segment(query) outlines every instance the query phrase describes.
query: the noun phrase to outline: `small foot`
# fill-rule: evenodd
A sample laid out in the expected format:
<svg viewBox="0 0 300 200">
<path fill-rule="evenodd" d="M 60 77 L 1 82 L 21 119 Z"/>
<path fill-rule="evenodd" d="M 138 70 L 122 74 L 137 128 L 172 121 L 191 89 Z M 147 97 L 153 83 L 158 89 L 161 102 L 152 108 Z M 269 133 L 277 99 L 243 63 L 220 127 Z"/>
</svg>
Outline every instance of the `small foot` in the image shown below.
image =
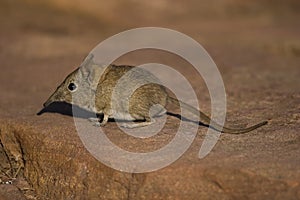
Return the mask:
<svg viewBox="0 0 300 200">
<path fill-rule="evenodd" d="M 132 128 L 130 129 L 135 128 L 144 127 L 150 125 L 154 123 L 155 121 L 154 119 L 150 119 L 152 120 L 150 121 L 135 123 L 123 123 L 121 126 L 121 127 L 126 128 Z"/>
<path fill-rule="evenodd" d="M 91 122 L 99 122 L 99 118 L 94 117 L 96 118 L 94 118 L 92 117 L 87 119 Z"/>
<path fill-rule="evenodd" d="M 101 122 L 100 124 L 99 118 L 88 118 L 88 122 L 89 120 L 91 122 L 93 126 L 98 127 L 102 126 L 101 125 Z"/>
<path fill-rule="evenodd" d="M 92 122 L 93 126 L 100 127 L 101 126 L 102 127 L 106 125 L 108 121 L 108 115 L 104 115 L 104 117 L 101 123 L 99 118 L 91 118 L 93 117 L 87 119 L 91 122 Z"/>
</svg>

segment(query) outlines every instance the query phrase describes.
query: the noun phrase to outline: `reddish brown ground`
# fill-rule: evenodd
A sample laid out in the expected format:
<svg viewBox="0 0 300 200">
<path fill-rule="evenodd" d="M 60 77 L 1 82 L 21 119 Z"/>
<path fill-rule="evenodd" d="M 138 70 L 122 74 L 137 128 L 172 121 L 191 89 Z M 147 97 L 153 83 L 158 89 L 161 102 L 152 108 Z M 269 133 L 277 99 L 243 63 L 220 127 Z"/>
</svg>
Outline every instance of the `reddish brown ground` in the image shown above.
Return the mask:
<svg viewBox="0 0 300 200">
<path fill-rule="evenodd" d="M 246 3 L 236 0 L 223 2 L 215 1 L 166 1 L 162 3 L 151 2 L 146 4 L 135 1 L 122 2 L 112 1 L 108 5 L 104 2 L 88 1 L 83 5 L 76 4 L 71 1 L 52 1 L 58 3 L 40 4 L 36 1 L 0 0 L 0 59 L 1 63 L 0 84 L 0 182 L 4 183 L 12 178 L 20 165 L 20 171 L 11 184 L 0 184 L 0 199 L 172 199 L 300 199 L 300 81 L 300 36 L 299 1 L 253 1 Z M 55 113 L 46 113 L 40 116 L 36 115 L 43 103 L 67 74 L 77 66 L 92 48 L 106 38 L 126 29 L 143 26 L 158 26 L 175 29 L 192 37 L 204 46 L 216 62 L 223 77 L 227 95 L 227 124 L 235 127 L 250 125 L 265 119 L 270 120 L 268 125 L 244 135 L 222 135 L 212 152 L 203 159 L 198 159 L 197 155 L 207 129 L 199 126 L 198 135 L 190 148 L 181 158 L 171 165 L 163 169 L 152 173 L 138 174 L 121 173 L 103 165 L 91 156 L 82 144 L 76 132 L 72 117 Z M 122 57 L 118 62 L 129 64 L 153 61 L 169 64 L 184 73 L 191 82 L 197 94 L 203 110 L 209 113 L 210 100 L 205 86 L 200 78 L 194 78 L 193 70 L 181 66 L 185 63 L 168 54 L 156 54 L 148 50 Z M 133 151 L 147 146 L 144 142 L 126 137 L 113 122 L 104 128 L 107 135 L 117 144 Z M 178 119 L 170 116 L 164 132 L 145 142 L 152 145 L 148 148 L 164 146 L 160 141 L 169 141 L 177 129 Z"/>
</svg>

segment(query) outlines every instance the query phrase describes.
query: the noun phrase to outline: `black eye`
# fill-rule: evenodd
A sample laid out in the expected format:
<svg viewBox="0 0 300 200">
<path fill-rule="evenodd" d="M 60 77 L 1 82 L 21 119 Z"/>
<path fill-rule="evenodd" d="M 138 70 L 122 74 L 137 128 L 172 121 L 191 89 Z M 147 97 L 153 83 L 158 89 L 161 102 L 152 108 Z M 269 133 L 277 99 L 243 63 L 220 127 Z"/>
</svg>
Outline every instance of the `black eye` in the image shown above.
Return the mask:
<svg viewBox="0 0 300 200">
<path fill-rule="evenodd" d="M 68 89 L 71 91 L 75 91 L 77 87 L 76 84 L 71 82 L 68 86 Z"/>
</svg>

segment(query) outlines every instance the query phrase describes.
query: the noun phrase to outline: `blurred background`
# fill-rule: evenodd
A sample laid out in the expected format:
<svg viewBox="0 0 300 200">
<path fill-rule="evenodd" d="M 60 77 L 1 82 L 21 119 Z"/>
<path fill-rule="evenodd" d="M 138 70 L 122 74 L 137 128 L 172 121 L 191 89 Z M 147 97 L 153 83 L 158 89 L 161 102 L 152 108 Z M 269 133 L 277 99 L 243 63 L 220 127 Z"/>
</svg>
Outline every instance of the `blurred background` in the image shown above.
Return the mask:
<svg viewBox="0 0 300 200">
<path fill-rule="evenodd" d="M 240 48 L 258 48 L 275 53 L 286 54 L 299 54 L 299 13 L 300 3 L 296 0 L 281 1 L 277 0 L 259 0 L 249 1 L 233 0 L 225 1 L 213 0 L 208 2 L 195 0 L 186 1 L 168 0 L 149 1 L 125 0 L 100 1 L 96 0 L 78 0 L 74 1 L 60 0 L 47 0 L 43 1 L 33 0 L 0 0 L 1 18 L 1 54 L 11 52 L 22 52 L 22 56 L 29 58 L 40 57 L 63 57 L 67 54 L 79 54 L 92 48 L 99 42 L 112 35 L 131 28 L 150 26 L 156 26 L 174 29 L 192 37 L 215 53 L 225 52 L 212 46 L 221 44 L 231 51 L 236 51 L 236 46 Z"/>
<path fill-rule="evenodd" d="M 78 0 L 74 1 L 60 0 L 0 0 L 0 51 L 2 90 L 9 91 L 6 95 L 15 98 L 15 88 L 19 90 L 22 101 L 31 99 L 26 99 L 27 94 L 33 92 L 42 92 L 42 97 L 37 99 L 38 103 L 44 100 L 47 93 L 51 93 L 58 83 L 72 70 L 80 64 L 82 60 L 98 43 L 111 36 L 125 30 L 138 27 L 151 26 L 170 28 L 186 34 L 202 44 L 218 65 L 230 94 L 236 93 L 230 87 L 231 82 L 226 82 L 234 78 L 238 74 L 252 79 L 260 69 L 261 76 L 275 70 L 279 73 L 270 78 L 272 85 L 260 79 L 260 84 L 266 84 L 270 87 L 283 87 L 282 81 L 289 83 L 290 79 L 279 80 L 290 66 L 288 77 L 294 77 L 299 74 L 293 66 L 297 65 L 300 53 L 300 22 L 299 18 L 300 2 L 296 0 L 261 0 L 247 1 L 237 0 L 221 1 L 217 0 L 207 1 L 192 0 L 188 1 L 168 0 L 151 1 L 123 0 L 100 1 L 96 0 Z M 119 61 L 124 64 L 136 64 L 143 57 L 142 63 L 150 60 L 155 56 L 141 56 L 138 54 Z M 163 55 L 159 62 L 176 65 L 177 62 L 167 62 L 173 58 Z M 2 105 L 9 105 L 10 99 L 2 99 Z M 251 68 L 251 72 L 247 72 Z"/>
</svg>

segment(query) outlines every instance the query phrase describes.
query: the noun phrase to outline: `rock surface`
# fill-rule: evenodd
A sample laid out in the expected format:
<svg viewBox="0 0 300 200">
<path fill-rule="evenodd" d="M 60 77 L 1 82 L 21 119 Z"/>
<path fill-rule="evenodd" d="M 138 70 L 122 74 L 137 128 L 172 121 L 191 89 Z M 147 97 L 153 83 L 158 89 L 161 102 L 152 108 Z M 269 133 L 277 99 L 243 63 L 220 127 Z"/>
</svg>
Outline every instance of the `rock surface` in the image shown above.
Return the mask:
<svg viewBox="0 0 300 200">
<path fill-rule="evenodd" d="M 165 3 L 140 3 L 133 1 L 122 3 L 115 1 L 107 5 L 90 1 L 77 1 L 78 4 L 71 6 L 70 1 L 46 1 L 42 4 L 37 1 L 16 1 L 1 0 L 0 5 L 0 59 L 1 63 L 0 84 L 0 199 L 176 199 L 300 199 L 300 89 L 300 43 L 299 2 L 290 0 L 284 4 L 279 1 L 253 1 L 245 3 L 235 0 L 225 3 L 192 1 L 183 4 L 179 1 L 165 1 Z M 252 132 L 241 135 L 222 134 L 217 144 L 209 155 L 201 160 L 197 156 L 207 130 L 203 125 L 199 127 L 198 134 L 188 151 L 174 163 L 163 169 L 148 173 L 136 174 L 120 172 L 104 165 L 93 157 L 84 146 L 76 131 L 73 118 L 66 114 L 71 108 L 64 104 L 60 108 L 65 115 L 50 112 L 36 116 L 43 103 L 68 73 L 78 66 L 90 50 L 100 42 L 110 36 L 124 30 L 141 26 L 158 26 L 170 28 L 180 31 L 192 37 L 204 46 L 216 62 L 223 77 L 227 95 L 227 125 L 235 127 L 247 126 L 267 119 L 269 124 Z M 167 64 L 180 71 L 191 83 L 201 103 L 201 109 L 209 114 L 210 102 L 209 94 L 202 79 L 194 75 L 195 71 L 183 60 L 171 54 L 148 50 L 143 50 L 119 58 L 115 63 L 138 64 L 152 62 Z M 168 116 L 166 127 L 158 135 L 144 140 L 132 138 L 123 133 L 114 122 L 109 123 L 103 130 L 110 140 L 121 147 L 131 151 L 152 151 L 160 148 L 173 138 L 180 122 L 176 117 Z M 175 113 L 181 111 L 177 108 L 172 109 Z M 97 8 L 102 12 L 96 12 Z"/>
</svg>

